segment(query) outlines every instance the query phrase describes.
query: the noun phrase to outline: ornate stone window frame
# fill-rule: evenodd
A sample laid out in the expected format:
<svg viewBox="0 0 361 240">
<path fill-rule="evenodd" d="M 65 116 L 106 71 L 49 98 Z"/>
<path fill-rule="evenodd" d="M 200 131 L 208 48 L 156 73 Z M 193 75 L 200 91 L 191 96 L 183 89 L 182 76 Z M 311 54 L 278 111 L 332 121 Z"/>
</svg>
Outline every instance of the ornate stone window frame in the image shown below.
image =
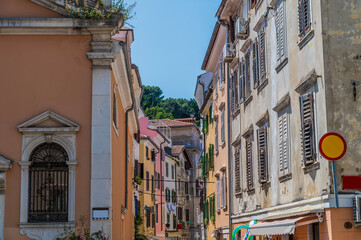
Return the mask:
<svg viewBox="0 0 361 240">
<path fill-rule="evenodd" d="M 76 134 L 81 126 L 52 111 L 48 110 L 18 126 L 19 133 L 22 133 L 22 149 L 21 160 L 19 164 L 21 168 L 21 183 L 20 206 L 20 233 L 25 234 L 32 239 L 54 239 L 61 236 L 64 232 L 64 227 L 73 229 L 75 226 L 75 171 L 77 163 L 76 156 Z M 67 162 L 69 169 L 69 182 L 68 222 L 40 223 L 28 223 L 28 207 L 29 167 L 31 163 L 29 158 L 32 152 L 36 147 L 45 142 L 51 143 L 52 142 L 57 143 L 65 149 L 68 155 L 69 159 Z M 44 126 L 40 127 L 38 125 L 48 120 L 50 120 L 57 123 L 55 127 Z"/>
</svg>

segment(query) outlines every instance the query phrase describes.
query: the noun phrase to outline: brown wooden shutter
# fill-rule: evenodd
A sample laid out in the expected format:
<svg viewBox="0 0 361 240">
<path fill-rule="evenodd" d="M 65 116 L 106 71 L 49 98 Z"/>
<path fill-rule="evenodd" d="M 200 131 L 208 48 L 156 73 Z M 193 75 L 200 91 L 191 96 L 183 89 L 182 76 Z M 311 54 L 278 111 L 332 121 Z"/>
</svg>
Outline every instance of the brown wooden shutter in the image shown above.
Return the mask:
<svg viewBox="0 0 361 240">
<path fill-rule="evenodd" d="M 266 28 L 262 27 L 259 32 L 259 69 L 260 79 L 262 79 L 262 80 L 266 78 L 266 58 L 265 33 L 265 29 Z"/>
<path fill-rule="evenodd" d="M 307 32 L 311 29 L 311 23 L 310 0 L 298 0 L 298 16 L 299 32 L 299 36 L 301 37 L 305 36 Z"/>
<path fill-rule="evenodd" d="M 310 93 L 300 96 L 301 124 L 302 131 L 303 154 L 303 157 L 304 165 L 308 165 L 313 163 L 316 159 L 315 137 L 314 116 L 314 98 L 313 93 Z"/>
<path fill-rule="evenodd" d="M 250 138 L 249 137 L 246 141 L 246 162 L 247 180 L 247 184 L 248 190 L 252 190 L 253 188 L 253 178 L 252 161 L 252 142 Z"/>
<path fill-rule="evenodd" d="M 267 152 L 267 129 L 265 128 L 261 128 L 257 130 L 258 140 L 258 152 L 259 168 L 258 166 L 259 172 L 259 181 L 260 183 L 264 183 L 268 181 L 268 171 Z"/>
<path fill-rule="evenodd" d="M 254 88 L 257 88 L 259 84 L 259 58 L 258 45 L 258 41 L 256 37 L 252 45 L 253 67 L 252 65 L 253 72 Z"/>
<path fill-rule="evenodd" d="M 245 61 L 243 57 L 241 61 L 239 64 L 239 81 L 240 97 L 240 102 L 243 102 L 245 99 Z"/>
<path fill-rule="evenodd" d="M 257 4 L 257 0 L 250 0 L 251 2 L 251 8 L 254 8 L 256 5 Z"/>
<path fill-rule="evenodd" d="M 246 55 L 245 56 L 245 88 L 245 99 L 249 97 L 251 94 L 251 87 L 250 70 L 250 51 L 247 51 Z"/>
<path fill-rule="evenodd" d="M 240 151 L 241 150 L 237 149 L 235 151 L 235 182 L 235 193 L 241 193 L 241 186 L 240 169 Z"/>
<path fill-rule="evenodd" d="M 235 100 L 234 99 L 235 109 L 239 108 L 238 107 L 239 100 L 238 95 L 238 72 L 239 71 L 235 70 L 233 78 L 234 78 L 234 89 L 235 87 L 234 94 L 234 98 Z"/>
</svg>

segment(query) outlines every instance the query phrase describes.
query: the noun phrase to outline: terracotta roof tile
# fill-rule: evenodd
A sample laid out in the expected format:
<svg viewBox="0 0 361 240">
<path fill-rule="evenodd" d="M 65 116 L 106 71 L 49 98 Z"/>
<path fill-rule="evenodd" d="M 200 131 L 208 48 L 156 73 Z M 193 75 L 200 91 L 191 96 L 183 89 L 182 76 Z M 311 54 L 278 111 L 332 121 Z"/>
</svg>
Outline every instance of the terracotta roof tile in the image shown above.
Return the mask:
<svg viewBox="0 0 361 240">
<path fill-rule="evenodd" d="M 172 148 L 172 155 L 178 157 L 183 150 L 185 149 L 185 145 L 173 145 Z"/>
</svg>

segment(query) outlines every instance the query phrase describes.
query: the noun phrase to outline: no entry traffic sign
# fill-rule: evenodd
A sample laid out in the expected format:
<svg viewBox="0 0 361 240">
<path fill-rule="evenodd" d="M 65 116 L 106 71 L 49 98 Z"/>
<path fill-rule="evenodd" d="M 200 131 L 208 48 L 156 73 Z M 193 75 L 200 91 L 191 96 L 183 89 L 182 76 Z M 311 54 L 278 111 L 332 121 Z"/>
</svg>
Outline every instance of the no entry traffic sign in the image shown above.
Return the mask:
<svg viewBox="0 0 361 240">
<path fill-rule="evenodd" d="M 320 152 L 324 158 L 325 157 L 328 160 L 335 161 L 341 159 L 345 154 L 347 149 L 347 145 L 346 142 L 342 136 L 336 133 L 332 132 L 331 132 L 322 136 L 322 137 L 319 142 L 319 146 Z"/>
</svg>

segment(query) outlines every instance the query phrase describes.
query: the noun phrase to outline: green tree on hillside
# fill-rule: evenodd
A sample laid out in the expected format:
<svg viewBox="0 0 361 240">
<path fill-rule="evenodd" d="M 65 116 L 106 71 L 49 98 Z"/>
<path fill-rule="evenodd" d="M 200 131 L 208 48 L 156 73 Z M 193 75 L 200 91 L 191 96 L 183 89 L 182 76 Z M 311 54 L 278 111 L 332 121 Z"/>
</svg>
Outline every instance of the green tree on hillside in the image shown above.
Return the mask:
<svg viewBox="0 0 361 240">
<path fill-rule="evenodd" d="M 142 107 L 145 112 L 145 115 L 151 119 L 163 119 L 170 118 L 168 119 L 181 118 L 198 117 L 198 106 L 194 98 L 189 100 L 182 98 L 170 98 L 164 99 L 163 92 L 159 87 L 153 86 L 143 86 L 144 91 L 142 101 Z"/>
</svg>

